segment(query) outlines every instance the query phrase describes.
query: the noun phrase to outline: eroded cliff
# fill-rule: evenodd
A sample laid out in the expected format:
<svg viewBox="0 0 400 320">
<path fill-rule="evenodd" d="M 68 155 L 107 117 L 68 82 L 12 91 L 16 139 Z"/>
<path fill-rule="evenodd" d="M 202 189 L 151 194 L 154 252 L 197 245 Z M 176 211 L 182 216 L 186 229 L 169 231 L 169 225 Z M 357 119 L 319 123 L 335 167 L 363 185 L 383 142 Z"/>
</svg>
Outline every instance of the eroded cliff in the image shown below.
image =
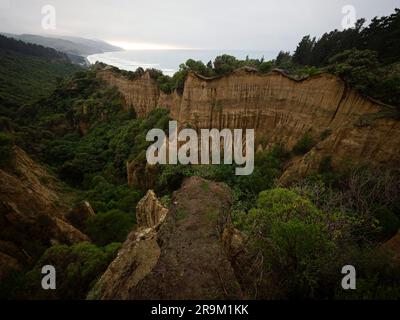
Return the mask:
<svg viewBox="0 0 400 320">
<path fill-rule="evenodd" d="M 172 118 L 177 120 L 182 127 L 188 124 L 197 129 L 206 128 L 255 128 L 257 148 L 266 148 L 278 143 L 282 143 L 290 150 L 306 133 L 312 136 L 317 143 L 313 149 L 303 157 L 294 159 L 281 181 L 285 181 L 299 174 L 303 175 L 317 168 L 324 157 L 329 156 L 334 166 L 347 158 L 356 163 L 366 160 L 373 165 L 398 163 L 400 159 L 400 121 L 381 117 L 382 110 L 389 108 L 359 94 L 338 77 L 324 73 L 300 80 L 295 80 L 276 70 L 265 75 L 249 68 L 241 68 L 231 74 L 211 79 L 202 77 L 190 72 L 185 82 L 183 95 L 161 93 L 156 83 L 147 72 L 141 78 L 130 80 L 108 70 L 98 71 L 98 77 L 111 85 L 116 86 L 125 98 L 128 108 L 133 108 L 139 117 L 158 107 L 169 109 Z"/>
<path fill-rule="evenodd" d="M 69 209 L 61 195 L 57 190 L 57 180 L 43 168 L 36 163 L 20 148 L 14 147 L 15 165 L 12 170 L 0 170 L 0 279 L 12 270 L 18 270 L 33 261 L 40 248 L 44 245 L 49 245 L 59 243 L 71 244 L 83 241 L 89 241 L 88 237 L 72 225 L 66 217 Z"/>
</svg>

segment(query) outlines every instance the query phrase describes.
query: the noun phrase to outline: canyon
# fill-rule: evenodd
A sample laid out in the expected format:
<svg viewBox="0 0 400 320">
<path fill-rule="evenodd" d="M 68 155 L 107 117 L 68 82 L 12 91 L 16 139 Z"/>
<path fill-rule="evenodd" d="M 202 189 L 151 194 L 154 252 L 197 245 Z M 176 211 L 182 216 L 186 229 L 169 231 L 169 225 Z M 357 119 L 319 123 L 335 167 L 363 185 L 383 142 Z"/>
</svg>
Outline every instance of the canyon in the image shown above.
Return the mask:
<svg viewBox="0 0 400 320">
<path fill-rule="evenodd" d="M 281 183 L 287 183 L 296 178 L 303 176 L 317 169 L 323 159 L 329 157 L 333 167 L 340 167 L 343 162 L 348 161 L 358 164 L 367 163 L 374 166 L 397 166 L 400 160 L 400 120 L 386 115 L 394 111 L 394 107 L 388 106 L 360 94 L 341 79 L 328 73 L 321 73 L 313 76 L 297 79 L 289 76 L 280 70 L 274 70 L 267 74 L 261 74 L 257 70 L 247 67 L 238 69 L 230 74 L 208 79 L 189 71 L 182 95 L 175 91 L 169 94 L 162 92 L 148 71 L 136 79 L 129 79 L 107 68 L 97 70 L 97 77 L 111 86 L 115 86 L 125 99 L 127 109 L 133 109 L 138 117 L 143 117 L 155 108 L 164 108 L 169 110 L 172 119 L 177 120 L 180 128 L 189 127 L 199 130 L 208 128 L 255 129 L 256 150 L 271 148 L 274 144 L 282 144 L 290 151 L 305 134 L 312 136 L 315 142 L 312 149 L 304 155 L 293 157 L 281 179 Z"/>
</svg>

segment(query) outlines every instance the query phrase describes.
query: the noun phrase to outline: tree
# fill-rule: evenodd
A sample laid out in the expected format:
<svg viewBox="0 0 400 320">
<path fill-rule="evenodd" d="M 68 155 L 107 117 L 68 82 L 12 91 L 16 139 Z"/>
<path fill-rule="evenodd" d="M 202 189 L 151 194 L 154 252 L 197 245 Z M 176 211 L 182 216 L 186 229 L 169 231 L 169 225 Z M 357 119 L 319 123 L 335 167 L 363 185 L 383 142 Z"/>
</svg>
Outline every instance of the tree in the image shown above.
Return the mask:
<svg viewBox="0 0 400 320">
<path fill-rule="evenodd" d="M 292 65 L 292 57 L 290 53 L 291 52 L 288 52 L 280 51 L 275 61 L 276 66 L 283 69 L 289 69 Z"/>
<path fill-rule="evenodd" d="M 293 61 L 298 64 L 303 65 L 310 65 L 313 51 L 316 42 L 315 40 L 315 36 L 312 40 L 309 35 L 308 35 L 304 37 L 298 45 L 293 56 Z"/>
<path fill-rule="evenodd" d="M 372 88 L 379 79 L 378 69 L 379 65 L 376 52 L 369 50 L 361 50 L 354 49 L 350 50 L 347 50 L 332 57 L 329 61 L 330 65 L 328 68 L 329 71 L 343 78 L 351 85 L 362 93 L 369 93 Z"/>
<path fill-rule="evenodd" d="M 239 67 L 239 62 L 235 57 L 230 55 L 224 54 L 225 55 L 218 56 L 215 58 L 214 63 L 214 69 L 216 73 L 220 75 L 232 72 L 233 71 L 237 68 Z"/>
<path fill-rule="evenodd" d="M 125 213 L 119 210 L 114 209 L 114 210 L 99 213 L 94 216 L 89 218 L 87 222 L 86 232 L 95 243 L 101 246 L 103 246 L 113 242 L 120 242 L 124 241 L 127 235 L 132 228 L 134 223 L 134 215 Z"/>
</svg>

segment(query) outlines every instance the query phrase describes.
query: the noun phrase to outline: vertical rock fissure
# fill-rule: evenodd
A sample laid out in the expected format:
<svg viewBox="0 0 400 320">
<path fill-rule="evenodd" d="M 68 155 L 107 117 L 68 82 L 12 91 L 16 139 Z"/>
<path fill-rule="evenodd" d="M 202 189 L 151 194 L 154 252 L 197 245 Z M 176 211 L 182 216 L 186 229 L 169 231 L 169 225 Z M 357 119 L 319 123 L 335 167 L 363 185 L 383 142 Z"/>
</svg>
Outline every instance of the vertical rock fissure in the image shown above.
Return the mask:
<svg viewBox="0 0 400 320">
<path fill-rule="evenodd" d="M 344 81 L 344 84 L 342 94 L 335 111 L 331 119 L 329 124 L 331 124 L 334 120 L 339 110 L 342 103 L 347 96 L 348 88 L 347 82 L 346 84 Z"/>
</svg>

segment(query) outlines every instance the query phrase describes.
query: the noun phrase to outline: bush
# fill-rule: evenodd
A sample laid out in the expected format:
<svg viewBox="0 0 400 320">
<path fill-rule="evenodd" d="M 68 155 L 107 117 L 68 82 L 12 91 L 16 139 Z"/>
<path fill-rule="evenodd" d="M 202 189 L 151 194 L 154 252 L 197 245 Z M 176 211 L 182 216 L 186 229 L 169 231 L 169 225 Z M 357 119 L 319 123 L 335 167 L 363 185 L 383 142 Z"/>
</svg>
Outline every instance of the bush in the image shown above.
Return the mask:
<svg viewBox="0 0 400 320">
<path fill-rule="evenodd" d="M 379 225 L 381 229 L 378 236 L 378 239 L 383 241 L 389 239 L 395 235 L 398 231 L 400 228 L 400 220 L 398 216 L 391 210 L 389 208 L 383 207 L 379 207 L 379 208 L 375 210 L 374 215 L 379 222 Z"/>
<path fill-rule="evenodd" d="M 392 253 L 381 248 L 374 248 L 368 247 L 361 249 L 356 247 L 346 252 L 340 259 L 339 265 L 349 264 L 356 267 L 357 275 L 356 290 L 342 290 L 340 286 L 337 286 L 334 298 L 342 300 L 344 299 L 353 300 L 359 299 L 366 300 L 396 300 L 400 299 L 400 265 L 397 260 L 394 260 Z"/>
<path fill-rule="evenodd" d="M 112 243 L 105 247 L 101 248 L 87 242 L 82 242 L 71 246 L 61 245 L 57 245 L 47 249 L 40 259 L 37 261 L 36 265 L 24 278 L 22 291 L 26 296 L 21 298 L 36 299 L 85 299 L 88 291 L 94 284 L 97 279 L 105 270 L 116 254 L 120 247 L 120 243 Z M 57 273 L 57 290 L 43 290 L 40 285 L 42 277 L 41 268 L 45 265 L 53 265 Z"/>
<path fill-rule="evenodd" d="M 101 212 L 91 217 L 87 220 L 86 227 L 86 231 L 90 238 L 98 245 L 103 246 L 109 244 L 113 242 L 121 242 L 125 241 L 126 237 L 131 230 L 135 222 L 135 216 L 132 214 L 128 214 L 116 209 L 106 212 Z"/>
<path fill-rule="evenodd" d="M 327 225 L 322 213 L 307 199 L 290 190 L 278 188 L 261 192 L 258 198 L 257 207 L 249 212 L 245 220 L 246 229 L 250 237 L 250 250 L 262 253 L 264 263 L 262 269 L 258 272 L 271 275 L 264 279 L 264 284 L 260 294 L 267 298 L 271 293 L 266 292 L 268 283 L 274 287 L 280 287 L 278 295 L 282 297 L 296 298 L 315 297 L 321 285 L 321 271 L 335 250 L 335 244 L 330 238 Z"/>
<path fill-rule="evenodd" d="M 359 50 L 353 49 L 351 50 L 347 50 L 332 57 L 329 61 L 330 65 L 328 68 L 329 71 L 341 77 L 358 90 L 363 93 L 367 93 L 378 80 L 377 72 L 379 64 L 376 52 L 369 50 Z"/>
<path fill-rule="evenodd" d="M 296 154 L 300 154 L 298 155 L 304 154 L 311 150 L 315 143 L 314 139 L 312 137 L 309 133 L 306 133 L 296 144 L 293 148 L 293 152 Z"/>
<path fill-rule="evenodd" d="M 259 65 L 259 71 L 262 73 L 267 73 L 272 69 L 273 65 L 274 64 L 270 61 L 266 61 L 268 62 L 264 62 Z"/>
</svg>

